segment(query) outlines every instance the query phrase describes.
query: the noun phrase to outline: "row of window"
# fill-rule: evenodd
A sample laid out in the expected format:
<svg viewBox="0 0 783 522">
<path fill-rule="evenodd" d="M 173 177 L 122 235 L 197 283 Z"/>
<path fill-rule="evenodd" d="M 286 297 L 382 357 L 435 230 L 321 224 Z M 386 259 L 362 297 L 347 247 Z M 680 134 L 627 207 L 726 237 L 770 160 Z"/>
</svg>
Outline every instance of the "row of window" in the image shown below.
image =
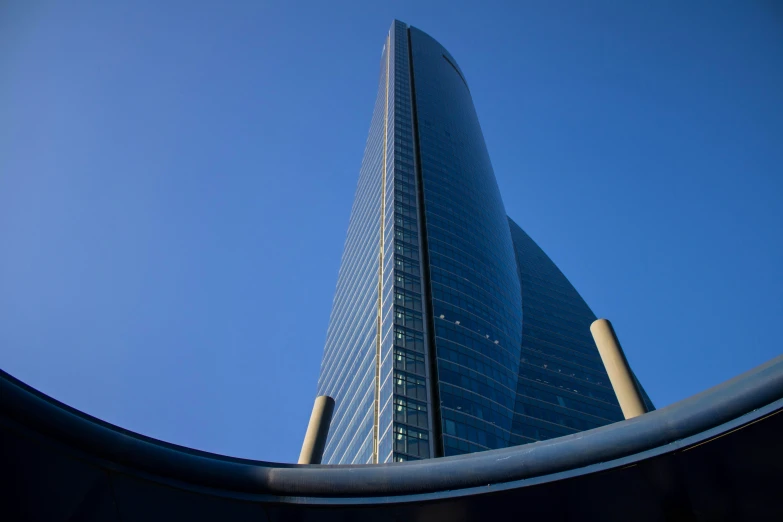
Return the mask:
<svg viewBox="0 0 783 522">
<path fill-rule="evenodd" d="M 503 372 L 494 371 L 494 369 L 486 373 L 477 368 L 470 365 L 462 365 L 448 359 L 452 354 L 448 347 L 438 351 L 439 361 L 439 370 L 443 368 L 453 371 L 497 390 L 502 393 L 507 393 L 510 395 L 516 394 L 517 370 L 517 365 L 507 368 Z M 473 388 L 462 386 L 469 389 Z"/>
<path fill-rule="evenodd" d="M 396 168 L 395 168 L 393 181 L 395 185 L 399 184 L 403 184 L 406 186 L 401 186 L 402 192 L 416 195 L 415 184 L 415 178 L 411 168 L 406 164 L 402 162 L 397 162 L 398 164 Z"/>
<path fill-rule="evenodd" d="M 394 195 L 395 201 L 400 202 L 406 205 L 416 205 L 417 202 L 415 194 L 409 194 L 400 190 L 395 190 Z"/>
<path fill-rule="evenodd" d="M 392 458 L 395 463 L 411 461 L 421 460 L 421 459 L 417 457 L 413 457 L 409 455 L 394 453 Z"/>
<path fill-rule="evenodd" d="M 451 436 L 444 436 L 444 452 L 445 456 L 452 456 L 457 455 L 477 452 L 486 450 L 486 448 L 474 443 L 471 443 L 463 439 L 458 439 Z"/>
<path fill-rule="evenodd" d="M 417 276 L 420 274 L 420 267 L 418 261 L 408 258 L 401 256 L 395 256 L 395 269 L 410 274 Z"/>
<path fill-rule="evenodd" d="M 416 232 L 418 231 L 417 221 L 415 215 L 409 217 L 401 213 L 395 215 L 395 226 L 411 231 Z"/>
<path fill-rule="evenodd" d="M 394 170 L 397 171 L 407 173 L 412 173 L 414 168 L 413 161 L 410 159 L 399 156 L 394 156 Z"/>
<path fill-rule="evenodd" d="M 497 216 L 493 216 L 490 220 L 484 219 L 493 212 L 490 207 L 497 202 L 494 195 L 488 193 L 486 187 L 472 184 L 464 175 L 465 170 L 469 171 L 476 168 L 457 158 L 454 150 L 459 151 L 456 146 L 449 146 L 447 150 L 437 145 L 429 136 L 422 134 L 420 140 L 422 158 L 423 176 L 427 184 L 426 201 L 439 201 L 447 211 L 444 215 L 456 213 L 448 209 L 455 208 L 465 208 L 475 212 L 474 216 L 486 223 L 492 223 Z M 453 204 L 460 205 L 454 208 Z M 481 173 L 475 172 L 481 177 Z"/>
<path fill-rule="evenodd" d="M 519 395 L 517 401 L 515 412 L 521 415 L 533 417 L 581 431 L 591 429 L 609 424 L 609 421 L 602 421 L 596 418 L 589 420 L 583 418 L 584 414 L 571 410 L 566 413 L 551 405 L 543 406 L 535 399 Z"/>
<path fill-rule="evenodd" d="M 494 449 L 506 447 L 506 441 L 495 435 L 479 429 L 449 420 L 444 420 L 444 435 L 448 435 L 462 439 L 465 439 L 472 443 L 481 445 L 485 449 Z"/>
<path fill-rule="evenodd" d="M 407 176 L 402 175 L 395 177 L 395 189 L 400 191 L 406 194 L 416 195 L 416 191 L 415 186 L 412 182 L 404 181 Z"/>
<path fill-rule="evenodd" d="M 498 350 L 495 344 L 483 336 L 469 330 L 463 329 L 452 323 L 451 324 L 437 318 L 435 322 L 437 340 L 436 343 L 440 348 L 442 339 L 464 346 L 496 362 L 503 367 L 517 367 L 519 358 L 514 354 L 505 350 Z"/>
<path fill-rule="evenodd" d="M 511 338 L 505 328 L 499 329 L 495 329 L 495 325 L 491 325 L 448 301 L 445 300 L 441 297 L 450 297 L 450 294 L 439 291 L 440 295 L 433 295 L 434 316 L 438 319 L 454 322 L 453 323 L 478 334 L 501 349 L 510 352 L 518 361 L 519 347 L 522 339 Z"/>
<path fill-rule="evenodd" d="M 550 363 L 539 358 L 535 358 L 523 355 L 520 359 L 519 375 L 532 380 L 538 380 L 558 387 L 612 404 L 616 404 L 616 398 L 613 391 L 608 390 L 604 387 L 600 387 L 595 383 L 590 383 L 579 379 L 575 370 L 554 363 Z M 534 368 L 531 362 L 532 358 L 542 362 L 538 368 Z"/>
<path fill-rule="evenodd" d="M 516 301 L 510 301 L 507 294 L 496 289 L 489 279 L 483 278 L 481 274 L 472 270 L 462 269 L 458 262 L 439 254 L 434 254 L 431 263 L 433 280 L 444 284 L 473 297 L 490 298 L 491 308 L 507 310 L 506 315 L 514 314 L 517 318 L 521 312 L 518 295 Z"/>
<path fill-rule="evenodd" d="M 468 402 L 465 398 L 455 398 L 447 396 L 448 401 L 444 401 L 443 417 L 444 421 L 444 430 L 449 431 L 446 427 L 447 421 L 452 421 L 457 425 L 461 424 L 470 427 L 492 434 L 501 440 L 507 440 L 510 432 L 510 413 L 505 415 L 491 410 L 485 410 L 478 404 L 472 402 Z M 458 435 L 462 438 L 469 438 L 464 436 Z M 453 405 L 447 406 L 453 401 Z"/>
<path fill-rule="evenodd" d="M 421 285 L 419 276 L 397 271 L 394 274 L 395 285 L 397 288 L 417 293 L 421 293 Z M 400 243 L 396 241 L 396 246 L 399 247 Z"/>
<path fill-rule="evenodd" d="M 403 307 L 420 312 L 422 309 L 422 302 L 421 295 L 410 291 L 395 287 L 394 290 L 394 304 Z"/>
<path fill-rule="evenodd" d="M 394 209 L 396 214 L 399 215 L 412 218 L 417 218 L 417 211 L 416 207 L 409 205 L 404 204 L 400 202 L 395 202 L 395 206 Z"/>
<path fill-rule="evenodd" d="M 486 397 L 441 380 L 440 385 L 440 396 L 443 408 L 450 408 L 461 411 L 480 418 L 493 422 L 500 427 L 507 430 L 511 430 L 511 423 L 514 413 L 514 406 L 513 401 L 504 400 L 503 404 L 493 401 Z M 479 412 L 477 407 L 480 407 L 483 417 L 479 417 Z"/>
<path fill-rule="evenodd" d="M 531 295 L 531 292 L 523 286 L 524 303 L 523 307 L 525 315 L 543 315 L 549 317 L 555 318 L 559 321 L 567 322 L 573 327 L 581 331 L 589 330 L 589 326 L 595 319 L 594 315 L 591 316 L 577 317 L 575 313 L 571 315 L 571 310 L 567 309 L 563 303 L 549 299 L 544 299 L 538 296 Z M 564 318 L 570 314 L 570 320 Z"/>
<path fill-rule="evenodd" d="M 469 282 L 464 279 L 460 279 L 438 269 L 433 269 L 431 273 L 431 278 L 433 283 L 438 283 L 454 291 L 465 297 L 470 298 L 481 304 L 481 308 L 477 308 L 475 312 L 469 308 L 464 308 L 481 317 L 485 314 L 499 315 L 507 321 L 517 322 L 521 319 L 519 314 L 513 315 L 510 311 L 508 306 L 499 299 L 490 293 L 474 284 Z M 481 310 L 489 309 L 482 313 Z"/>
<path fill-rule="evenodd" d="M 425 176 L 427 182 L 425 194 L 426 210 L 447 219 L 456 213 L 451 209 L 459 209 L 459 212 L 471 217 L 472 221 L 484 224 L 480 227 L 466 226 L 467 230 L 475 229 L 475 235 L 480 234 L 480 229 L 495 222 L 499 233 L 504 230 L 505 222 L 497 223 L 498 216 L 490 210 L 497 202 L 488 200 L 482 197 L 480 191 L 467 191 L 462 194 L 460 192 L 448 189 L 449 184 L 453 184 L 458 177 L 458 173 L 453 166 L 440 168 L 430 165 Z"/>
<path fill-rule="evenodd" d="M 533 272 L 531 266 L 525 265 L 520 279 L 523 286 L 531 292 L 540 292 L 560 303 L 568 305 L 581 302 L 583 306 L 575 306 L 571 307 L 575 316 L 583 316 L 588 317 L 592 315 L 581 300 L 581 298 L 572 286 L 564 278 L 560 272 L 554 272 L 550 270 L 545 270 L 540 274 Z"/>
<path fill-rule="evenodd" d="M 407 137 L 404 139 L 409 139 L 408 136 L 411 136 L 412 131 L 412 127 L 405 119 L 400 118 L 395 120 L 394 124 L 395 126 L 395 131 L 399 130 Z"/>
<path fill-rule="evenodd" d="M 396 325 L 418 330 L 423 330 L 423 319 L 421 313 L 401 307 L 395 307 L 395 313 L 394 321 Z"/>
<path fill-rule="evenodd" d="M 435 263 L 436 256 L 440 256 L 440 260 L 450 260 L 454 263 L 458 263 L 462 265 L 467 269 L 462 272 L 467 273 L 473 272 L 476 275 L 472 278 L 481 277 L 490 279 L 493 283 L 493 290 L 504 288 L 495 277 L 494 271 L 489 266 L 469 255 L 440 241 L 436 238 L 428 236 L 429 250 L 433 266 L 441 266 L 445 269 L 462 276 L 459 271 L 451 268 L 444 262 Z M 491 291 L 488 286 L 488 291 Z M 462 277 L 469 277 L 465 275 Z"/>
<path fill-rule="evenodd" d="M 433 213 L 432 220 L 427 224 L 467 241 L 477 250 L 496 251 L 500 250 L 507 238 L 503 238 L 491 233 L 488 228 L 475 226 L 473 227 L 466 227 L 463 220 L 456 219 L 451 216 L 447 220 Z M 508 232 L 504 229 L 504 233 Z"/>
<path fill-rule="evenodd" d="M 581 342 L 561 335 L 549 329 L 545 329 L 535 324 L 534 318 L 525 318 L 524 335 L 526 344 L 536 351 L 547 354 L 550 353 L 563 359 L 597 371 L 603 373 L 605 369 L 596 348 L 594 355 L 586 353 L 580 350 L 576 351 L 573 347 Z M 585 343 L 582 343 L 583 348 Z"/>
<path fill-rule="evenodd" d="M 438 342 L 438 356 L 453 363 L 466 367 L 475 369 L 476 371 L 497 381 L 509 388 L 514 389 L 516 385 L 516 377 L 511 370 L 516 367 L 501 366 L 495 361 L 481 356 L 473 350 L 448 342 Z"/>
<path fill-rule="evenodd" d="M 426 369 L 423 355 L 399 348 L 394 348 L 394 368 L 400 370 L 422 376 L 425 376 Z"/>
<path fill-rule="evenodd" d="M 495 381 L 468 369 L 438 358 L 438 374 L 441 381 L 446 382 L 474 392 L 490 399 L 496 402 L 504 404 L 512 410 L 517 391 L 507 387 Z"/>
<path fill-rule="evenodd" d="M 395 200 L 394 204 L 395 278 L 395 329 L 394 374 L 394 460 L 398 461 L 429 457 L 429 446 L 427 428 L 426 390 L 423 333 L 423 326 L 420 271 L 418 247 L 418 222 L 416 182 L 413 173 L 412 127 L 410 123 L 410 88 L 407 75 L 407 45 L 401 45 L 396 62 L 400 69 L 397 73 L 395 91 L 398 95 L 395 134 Z M 406 35 L 403 43 L 407 44 L 407 31 L 398 27 L 398 33 Z"/>
<path fill-rule="evenodd" d="M 581 352 L 588 356 L 599 357 L 596 347 L 589 331 L 589 325 L 583 325 L 579 328 L 574 328 L 567 324 L 561 323 L 560 320 L 555 320 L 543 314 L 528 314 L 525 319 L 527 324 L 551 331 L 557 332 L 564 337 L 572 339 L 576 341 L 570 345 L 571 349 Z"/>
<path fill-rule="evenodd" d="M 518 422 L 516 417 L 513 426 L 512 440 L 511 438 L 512 445 L 516 445 L 530 442 L 526 440 L 519 440 L 515 435 L 538 441 L 542 440 L 546 440 L 559 437 L 573 433 L 573 430 L 564 430 L 561 432 L 536 426 L 531 423 L 524 417 L 518 416 L 521 422 Z"/>
<path fill-rule="evenodd" d="M 561 272 L 549 260 L 549 266 L 543 264 L 539 269 L 523 256 L 522 271 L 520 278 L 523 287 L 534 293 L 540 293 L 550 299 L 569 306 L 575 317 L 588 317 L 593 315 L 578 293 Z M 537 262 L 544 263 L 543 258 Z"/>
<path fill-rule="evenodd" d="M 394 396 L 394 421 L 425 429 L 428 427 L 428 414 L 426 404 L 421 402 L 402 397 Z"/>
<path fill-rule="evenodd" d="M 414 232 L 399 227 L 395 229 L 395 239 L 399 241 L 415 244 L 418 242 L 418 233 Z"/>
<path fill-rule="evenodd" d="M 442 253 L 437 249 L 430 247 L 430 254 L 431 264 L 433 271 L 440 270 L 468 280 L 480 287 L 501 301 L 507 304 L 510 309 L 518 308 L 518 296 L 515 295 L 513 301 L 507 288 L 500 285 L 493 273 L 486 273 L 482 271 L 480 266 L 464 265 L 459 261 Z"/>
<path fill-rule="evenodd" d="M 461 222 L 466 224 L 466 230 L 479 230 L 491 225 L 497 217 L 489 207 L 493 204 L 492 197 L 488 197 L 484 188 L 473 185 L 463 177 L 462 171 L 471 167 L 466 165 L 460 166 L 458 161 L 451 165 L 445 165 L 443 161 L 448 161 L 448 155 L 434 154 L 430 146 L 423 143 L 422 148 L 423 176 L 426 183 L 424 193 L 427 210 L 445 219 L 456 218 L 469 218 Z M 422 142 L 428 141 L 424 138 Z"/>
<path fill-rule="evenodd" d="M 413 456 L 423 458 L 429 458 L 430 454 L 429 449 L 429 437 L 427 431 L 395 423 L 393 428 L 394 432 L 394 452 L 403 453 Z"/>
<path fill-rule="evenodd" d="M 413 163 L 413 155 L 412 151 L 410 152 L 397 152 L 395 153 L 395 157 L 401 159 L 401 160 L 405 160 L 411 163 Z"/>
<path fill-rule="evenodd" d="M 433 304 L 438 312 L 436 316 L 445 315 L 446 311 L 452 310 L 447 316 L 453 321 L 459 321 L 462 326 L 487 335 L 493 340 L 499 340 L 502 335 L 513 339 L 517 338 L 513 335 L 521 336 L 521 326 L 519 327 L 520 333 L 509 331 L 511 325 L 502 317 L 488 309 L 480 299 L 465 296 L 452 290 L 448 287 L 438 282 L 432 282 L 432 289 Z M 436 304 L 435 300 L 441 302 Z M 507 348 L 510 343 L 505 344 Z"/>
<path fill-rule="evenodd" d="M 476 194 L 472 187 L 458 183 L 446 184 L 453 175 L 449 173 L 432 172 L 428 179 L 437 182 L 437 187 L 433 187 L 433 191 L 429 193 L 430 201 L 437 196 L 441 198 L 433 209 L 436 218 L 443 222 L 444 228 L 456 225 L 461 232 L 467 232 L 478 236 L 507 241 L 508 228 L 503 222 L 503 227 L 499 228 L 492 226 L 492 221 L 480 221 L 476 215 L 459 212 L 453 212 L 451 207 L 442 207 L 450 200 L 463 200 L 468 199 L 472 202 L 481 203 L 480 196 Z"/>
<path fill-rule="evenodd" d="M 413 150 L 412 146 L 406 143 L 399 141 L 395 141 L 395 145 L 394 150 L 396 155 L 402 153 L 406 157 L 413 158 Z"/>
<path fill-rule="evenodd" d="M 430 224 L 430 213 L 428 208 L 427 212 L 428 234 L 428 239 L 433 240 L 437 240 L 451 247 L 462 251 L 463 257 L 467 256 L 472 257 L 480 261 L 490 270 L 494 272 L 500 272 L 498 263 L 494 261 L 490 258 L 482 251 L 477 250 L 471 243 L 431 225 Z"/>
<path fill-rule="evenodd" d="M 416 246 L 398 241 L 395 241 L 395 253 L 402 256 L 412 258 L 418 258 L 418 247 Z"/>
<path fill-rule="evenodd" d="M 460 152 L 464 147 L 451 142 L 439 135 L 431 136 L 429 132 L 421 134 L 420 141 L 423 163 L 423 168 L 424 179 L 429 187 L 433 189 L 429 194 L 433 199 L 450 200 L 474 208 L 480 213 L 475 216 L 483 219 L 497 210 L 490 207 L 499 201 L 499 194 L 493 194 L 483 179 L 477 184 L 471 181 L 470 176 L 464 175 L 467 171 L 482 179 L 486 173 L 458 157 Z M 491 224 L 493 220 L 483 220 L 484 225 Z"/>
<path fill-rule="evenodd" d="M 393 378 L 394 392 L 397 395 L 402 395 L 406 397 L 426 402 L 427 398 L 426 386 L 426 382 L 424 378 L 404 372 L 395 370 Z"/>
<path fill-rule="evenodd" d="M 508 409 L 513 411 L 516 395 L 506 390 L 500 390 L 470 378 L 457 372 L 443 367 L 445 365 L 443 360 L 439 359 L 438 375 L 441 384 L 450 384 L 457 387 L 502 405 Z"/>
<path fill-rule="evenodd" d="M 556 404 L 562 407 L 592 415 L 604 419 L 611 421 L 619 421 L 623 420 L 623 415 L 619 407 L 614 407 L 607 405 L 604 407 L 578 400 L 568 396 L 539 388 L 523 378 L 519 382 L 517 390 L 520 395 L 536 399 L 552 404 Z"/>
<path fill-rule="evenodd" d="M 399 326 L 395 326 L 394 331 L 394 344 L 398 347 L 422 353 L 424 353 L 424 343 L 423 334 L 418 331 L 412 330 Z"/>
</svg>

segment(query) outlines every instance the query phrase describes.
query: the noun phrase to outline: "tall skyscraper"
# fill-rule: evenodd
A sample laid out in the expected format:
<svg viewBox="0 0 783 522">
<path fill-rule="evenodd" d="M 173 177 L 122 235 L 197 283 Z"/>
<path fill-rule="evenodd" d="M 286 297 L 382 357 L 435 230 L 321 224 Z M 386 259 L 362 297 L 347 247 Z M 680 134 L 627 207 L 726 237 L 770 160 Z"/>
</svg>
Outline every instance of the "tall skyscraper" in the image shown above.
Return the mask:
<svg viewBox="0 0 783 522">
<path fill-rule="evenodd" d="M 336 406 L 322 462 L 330 464 L 403 461 L 499 448 L 559 436 L 621 420 L 622 414 L 588 330 L 594 315 L 559 270 L 517 225 L 507 218 L 465 76 L 449 52 L 426 33 L 395 20 L 383 45 L 378 91 L 356 191 L 327 335 L 317 394 L 334 396 Z"/>
</svg>

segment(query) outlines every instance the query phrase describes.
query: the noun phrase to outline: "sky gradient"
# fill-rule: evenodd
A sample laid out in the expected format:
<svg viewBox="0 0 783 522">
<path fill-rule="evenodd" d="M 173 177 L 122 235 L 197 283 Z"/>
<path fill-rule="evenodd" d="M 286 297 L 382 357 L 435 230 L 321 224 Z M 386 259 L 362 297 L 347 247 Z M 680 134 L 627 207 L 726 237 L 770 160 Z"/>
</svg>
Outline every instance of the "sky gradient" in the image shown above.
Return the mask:
<svg viewBox="0 0 783 522">
<path fill-rule="evenodd" d="M 384 38 L 394 17 L 426 31 L 450 50 L 467 77 L 508 213 L 560 267 L 598 316 L 611 318 L 635 372 L 659 408 L 722 382 L 783 352 L 778 334 L 783 314 L 783 12 L 778 2 L 465 2 L 109 2 L 9 1 L 0 7 L 0 368 L 65 403 L 120 426 L 167 441 L 234 456 L 295 462 L 311 409 L 347 225 L 373 105 Z"/>
</svg>

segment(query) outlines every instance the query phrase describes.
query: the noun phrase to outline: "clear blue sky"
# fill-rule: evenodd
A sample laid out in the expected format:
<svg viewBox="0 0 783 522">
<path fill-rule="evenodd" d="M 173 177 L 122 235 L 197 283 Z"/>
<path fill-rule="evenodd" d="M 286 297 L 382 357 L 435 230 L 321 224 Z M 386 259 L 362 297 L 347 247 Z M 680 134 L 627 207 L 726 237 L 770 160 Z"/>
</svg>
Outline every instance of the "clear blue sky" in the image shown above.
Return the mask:
<svg viewBox="0 0 783 522">
<path fill-rule="evenodd" d="M 350 209 L 372 110 L 384 37 L 394 17 L 425 30 L 451 51 L 467 76 L 508 213 L 545 249 L 599 315 L 612 319 L 634 368 L 659 408 L 690 396 L 782 353 L 783 281 L 783 9 L 777 1 L 601 2 L 243 2 L 41 2 L 20 0 L 0 4 L 0 367 L 59 400 L 110 422 L 164 440 L 234 456 L 294 462 L 310 413 Z"/>
</svg>

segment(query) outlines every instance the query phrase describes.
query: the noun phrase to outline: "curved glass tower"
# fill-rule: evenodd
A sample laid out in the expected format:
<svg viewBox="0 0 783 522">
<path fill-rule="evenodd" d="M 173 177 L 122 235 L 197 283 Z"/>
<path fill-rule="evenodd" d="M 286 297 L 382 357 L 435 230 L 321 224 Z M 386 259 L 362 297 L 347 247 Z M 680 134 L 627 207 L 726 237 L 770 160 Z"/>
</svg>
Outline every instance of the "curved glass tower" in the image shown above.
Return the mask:
<svg viewBox="0 0 783 522">
<path fill-rule="evenodd" d="M 317 394 L 335 397 L 336 406 L 322 462 L 330 464 L 402 461 L 500 448 L 587 429 L 623 418 L 589 334 L 592 312 L 553 264 L 522 230 L 507 218 L 465 76 L 450 53 L 426 33 L 395 20 L 383 45 L 378 91 L 351 216 L 330 320 Z"/>
</svg>

